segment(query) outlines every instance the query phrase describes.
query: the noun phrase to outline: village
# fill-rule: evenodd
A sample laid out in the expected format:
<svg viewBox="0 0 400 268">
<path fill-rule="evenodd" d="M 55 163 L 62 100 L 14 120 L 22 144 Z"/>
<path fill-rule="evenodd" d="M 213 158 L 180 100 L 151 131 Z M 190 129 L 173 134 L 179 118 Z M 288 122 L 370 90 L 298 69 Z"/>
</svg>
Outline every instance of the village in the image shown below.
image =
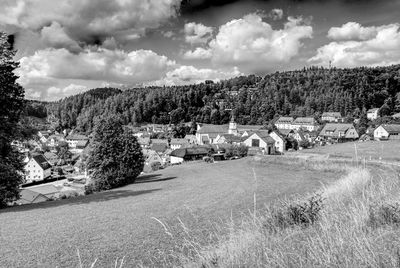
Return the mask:
<svg viewBox="0 0 400 268">
<path fill-rule="evenodd" d="M 197 124 L 195 134 L 187 134 L 182 138 L 158 138 L 171 131 L 173 126 L 169 125 L 149 124 L 138 127 L 131 127 L 132 135 L 136 137 L 141 147 L 145 160 L 144 168 L 142 173 L 151 173 L 172 165 L 184 164 L 189 161 L 203 161 L 214 163 L 224 160 L 233 160 L 247 156 L 260 155 L 281 155 L 290 152 L 352 141 L 366 142 L 372 140 L 382 141 L 400 139 L 400 124 L 380 124 L 375 127 L 369 127 L 361 136 L 356 127 L 357 119 L 352 123 L 346 123 L 340 112 L 324 112 L 319 121 L 313 117 L 299 117 L 295 118 L 286 116 L 279 117 L 270 129 L 260 125 L 238 125 L 233 115 L 228 125 Z M 85 186 L 90 176 L 85 164 L 89 148 L 90 137 L 85 135 L 65 130 L 61 133 L 45 129 L 37 132 L 36 138 L 23 142 L 16 141 L 12 144 L 25 155 L 25 182 L 21 186 L 21 198 L 13 203 L 19 205 L 67 198 L 85 194 Z M 368 110 L 367 115 L 369 122 L 375 122 L 380 119 L 378 108 Z M 399 113 L 391 116 L 395 123 L 400 117 Z"/>
</svg>

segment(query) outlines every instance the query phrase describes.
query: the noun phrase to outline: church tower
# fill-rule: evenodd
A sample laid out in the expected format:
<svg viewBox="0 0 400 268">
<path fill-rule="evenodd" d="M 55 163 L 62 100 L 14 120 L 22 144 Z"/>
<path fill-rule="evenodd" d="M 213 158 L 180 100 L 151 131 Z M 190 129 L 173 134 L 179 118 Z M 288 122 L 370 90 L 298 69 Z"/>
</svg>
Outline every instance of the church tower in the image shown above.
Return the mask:
<svg viewBox="0 0 400 268">
<path fill-rule="evenodd" d="M 238 135 L 237 125 L 234 118 L 234 116 L 232 113 L 230 124 L 229 122 L 229 127 L 228 134 L 232 134 L 236 136 Z"/>
</svg>

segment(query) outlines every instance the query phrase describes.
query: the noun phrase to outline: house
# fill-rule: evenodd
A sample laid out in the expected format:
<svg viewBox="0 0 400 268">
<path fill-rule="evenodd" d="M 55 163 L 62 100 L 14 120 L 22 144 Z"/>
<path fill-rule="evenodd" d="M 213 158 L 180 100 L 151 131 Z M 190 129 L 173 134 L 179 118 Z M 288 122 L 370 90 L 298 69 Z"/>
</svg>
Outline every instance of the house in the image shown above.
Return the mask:
<svg viewBox="0 0 400 268">
<path fill-rule="evenodd" d="M 276 153 L 275 152 L 275 140 L 269 135 L 267 131 L 257 131 L 250 136 L 243 142 L 246 146 L 254 148 L 260 148 L 264 154 L 268 154 L 268 155 Z"/>
<path fill-rule="evenodd" d="M 45 143 L 48 141 L 49 135 L 49 131 L 45 130 L 42 130 L 38 131 L 37 135 L 38 135 L 40 142 Z"/>
<path fill-rule="evenodd" d="M 298 143 L 303 142 L 308 140 L 308 139 L 305 134 L 305 132 L 301 129 L 295 131 L 294 132 L 292 136 Z"/>
<path fill-rule="evenodd" d="M 64 136 L 60 134 L 53 134 L 52 136 L 51 134 L 47 140 L 47 142 L 48 146 L 55 148 L 54 147 L 58 146 L 58 145 L 60 141 L 64 141 Z"/>
<path fill-rule="evenodd" d="M 170 148 L 173 150 L 180 149 L 178 148 L 183 148 L 189 146 L 189 142 L 185 139 L 173 138 L 172 140 L 171 138 L 170 144 Z"/>
<path fill-rule="evenodd" d="M 152 150 L 158 153 L 163 153 L 168 149 L 168 145 L 163 143 L 153 143 L 150 148 Z"/>
<path fill-rule="evenodd" d="M 279 129 L 292 129 L 292 124 L 294 120 L 294 118 L 292 117 L 281 117 L 275 122 L 275 126 Z"/>
<path fill-rule="evenodd" d="M 181 163 L 185 161 L 196 160 L 202 159 L 205 156 L 209 155 L 210 151 L 210 148 L 202 147 L 193 147 L 189 148 L 183 148 L 175 150 L 170 153 L 170 160 L 171 164 L 177 164 Z"/>
<path fill-rule="evenodd" d="M 297 117 L 293 122 L 291 126 L 293 130 L 294 129 L 298 130 L 301 128 L 305 129 L 309 131 L 313 131 L 317 130 L 319 126 L 315 119 L 311 117 Z"/>
<path fill-rule="evenodd" d="M 158 165 L 157 169 L 162 166 L 164 162 L 160 155 L 156 152 L 154 151 L 150 151 L 146 156 L 145 162 L 144 165 L 144 171 L 146 172 L 150 172 L 155 170 L 154 167 L 154 165 Z"/>
<path fill-rule="evenodd" d="M 321 139 L 329 140 L 333 140 L 338 142 L 342 142 L 348 140 L 355 140 L 359 138 L 359 135 L 353 124 L 347 123 L 327 123 L 320 132 L 319 137 Z"/>
<path fill-rule="evenodd" d="M 141 147 L 142 148 L 148 148 L 150 145 L 150 141 L 151 141 L 149 137 L 137 137 L 137 140 L 139 144 Z"/>
<path fill-rule="evenodd" d="M 395 140 L 400 139 L 400 124 L 383 124 L 379 126 L 374 130 L 374 139 L 377 140 L 388 140 L 386 139 Z"/>
<path fill-rule="evenodd" d="M 44 156 L 48 162 L 52 165 L 56 165 L 56 164 L 59 160 L 58 156 L 54 153 L 50 152 L 46 152 L 45 151 Z"/>
<path fill-rule="evenodd" d="M 228 132 L 228 126 L 224 125 L 201 125 L 203 126 L 198 125 L 198 129 L 196 133 L 196 136 L 197 144 L 202 145 L 210 144 L 214 143 L 218 135 L 223 134 L 227 134 Z"/>
<path fill-rule="evenodd" d="M 273 131 L 269 133 L 269 136 L 275 140 L 275 144 L 274 144 L 276 152 L 283 153 L 286 148 L 286 141 L 284 137 L 277 131 Z"/>
<path fill-rule="evenodd" d="M 392 118 L 395 119 L 400 119 L 400 113 L 395 113 L 397 114 L 392 115 Z"/>
<path fill-rule="evenodd" d="M 219 134 L 216 139 L 215 138 L 214 144 L 231 144 L 238 145 L 242 142 L 242 138 L 240 136 L 236 136 L 232 134 Z"/>
<path fill-rule="evenodd" d="M 377 120 L 375 119 L 379 118 L 379 108 L 371 108 L 373 109 L 369 109 L 367 112 L 367 118 L 372 121 L 373 120 Z"/>
<path fill-rule="evenodd" d="M 51 176 L 51 165 L 42 154 L 38 155 L 32 156 L 28 163 L 24 166 L 26 177 L 26 182 L 41 181 Z"/>
<path fill-rule="evenodd" d="M 276 131 L 278 131 L 280 135 L 286 138 L 287 137 L 292 137 L 295 133 L 296 132 L 292 129 L 279 129 Z"/>
<path fill-rule="evenodd" d="M 187 134 L 187 135 L 183 138 L 187 140 L 189 144 L 196 144 L 197 142 L 196 135 Z"/>
<path fill-rule="evenodd" d="M 330 122 L 342 122 L 342 116 L 340 112 L 324 112 L 321 117 L 321 121 Z"/>
<path fill-rule="evenodd" d="M 78 134 L 69 134 L 65 139 L 65 140 L 68 144 L 69 148 L 74 149 L 84 149 L 88 143 L 89 142 L 89 138 L 87 136 Z"/>
<path fill-rule="evenodd" d="M 21 189 L 20 194 L 20 198 L 14 202 L 14 204 L 19 205 L 30 204 L 44 202 L 49 200 L 49 198 L 40 193 L 27 189 Z"/>
</svg>

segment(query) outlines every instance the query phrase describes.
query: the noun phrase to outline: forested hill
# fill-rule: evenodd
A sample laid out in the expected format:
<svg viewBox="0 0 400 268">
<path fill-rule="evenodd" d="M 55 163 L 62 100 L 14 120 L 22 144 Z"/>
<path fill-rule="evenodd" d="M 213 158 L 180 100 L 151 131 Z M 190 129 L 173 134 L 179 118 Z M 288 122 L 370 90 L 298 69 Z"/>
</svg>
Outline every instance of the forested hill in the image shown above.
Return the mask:
<svg viewBox="0 0 400 268">
<path fill-rule="evenodd" d="M 263 78 L 252 75 L 239 77 L 217 83 L 208 82 L 196 85 L 164 87 L 152 87 L 127 90 L 123 91 L 109 88 L 94 89 L 84 93 L 66 98 L 56 103 L 46 104 L 48 111 L 59 119 L 61 127 L 74 128 L 83 132 L 91 132 L 96 117 L 114 114 L 119 114 L 126 124 L 137 124 L 148 122 L 167 124 L 185 121 L 192 121 L 217 124 L 228 123 L 232 109 L 237 121 L 241 124 L 263 124 L 280 115 L 303 116 L 317 116 L 324 111 L 339 111 L 345 116 L 356 117 L 370 108 L 374 107 L 381 108 L 383 115 L 400 111 L 400 65 L 386 67 L 343 69 L 327 69 L 312 67 L 296 71 L 278 72 L 268 75 Z"/>
</svg>

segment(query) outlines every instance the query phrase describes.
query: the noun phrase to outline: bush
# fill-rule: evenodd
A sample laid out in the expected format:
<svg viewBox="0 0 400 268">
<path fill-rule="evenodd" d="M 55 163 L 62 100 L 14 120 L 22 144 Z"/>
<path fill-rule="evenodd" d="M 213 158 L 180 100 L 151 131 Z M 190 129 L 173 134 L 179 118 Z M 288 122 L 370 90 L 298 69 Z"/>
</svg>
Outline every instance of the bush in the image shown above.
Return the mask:
<svg viewBox="0 0 400 268">
<path fill-rule="evenodd" d="M 274 208 L 272 212 L 272 221 L 269 225 L 277 226 L 281 228 L 286 228 L 293 225 L 308 226 L 317 222 L 320 218 L 323 207 L 323 198 L 321 194 L 316 194 L 304 201 L 299 201 L 285 205 L 284 207 Z"/>
<path fill-rule="evenodd" d="M 369 209 L 368 225 L 372 226 L 373 227 L 378 227 L 384 225 L 399 225 L 400 223 L 400 203 L 396 202 L 392 204 L 388 203 L 384 204 L 379 204 L 371 205 Z"/>
</svg>

